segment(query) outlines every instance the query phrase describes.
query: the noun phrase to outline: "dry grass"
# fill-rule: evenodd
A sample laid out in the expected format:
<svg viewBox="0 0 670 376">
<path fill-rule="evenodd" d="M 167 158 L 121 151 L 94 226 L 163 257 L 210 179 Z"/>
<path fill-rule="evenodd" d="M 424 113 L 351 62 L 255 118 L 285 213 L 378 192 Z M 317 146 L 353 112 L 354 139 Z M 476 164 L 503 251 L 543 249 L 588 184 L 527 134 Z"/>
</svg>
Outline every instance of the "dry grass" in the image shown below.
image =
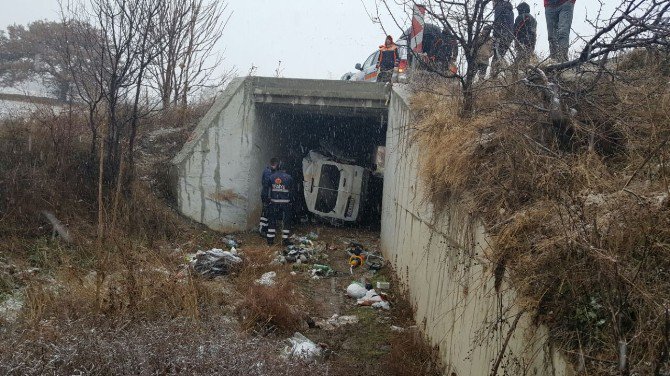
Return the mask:
<svg viewBox="0 0 670 376">
<path fill-rule="evenodd" d="M 241 294 L 241 298 L 236 305 L 236 309 L 245 330 L 257 330 L 261 332 L 276 331 L 289 333 L 299 329 L 305 324 L 306 301 L 305 297 L 298 288 L 295 277 L 289 274 L 290 266 L 269 266 L 275 256 L 276 249 L 272 247 L 247 247 L 244 251 L 244 268 L 235 281 L 236 289 Z M 264 273 L 269 271 L 275 271 L 277 275 L 275 284 L 271 286 L 258 285 L 254 282 Z"/>
<path fill-rule="evenodd" d="M 278 356 L 277 349 L 282 346 L 277 339 L 248 337 L 239 334 L 236 326 L 220 319 L 195 322 L 183 319 L 167 321 L 130 322 L 122 328 L 105 326 L 85 319 L 67 322 L 56 322 L 45 324 L 42 331 L 29 333 L 0 333 L 0 372 L 4 375 L 71 375 L 75 374 L 100 375 L 247 375 L 267 376 L 276 375 L 329 375 L 328 366 L 314 363 L 304 363 L 294 360 L 289 363 Z"/>
<path fill-rule="evenodd" d="M 214 285 L 183 272 L 183 261 L 176 257 L 167 257 L 164 253 L 138 247 L 111 249 L 104 254 L 95 255 L 96 264 L 92 270 L 76 268 L 71 262 L 51 269 L 53 278 L 50 284 L 38 281 L 28 284 L 25 293 L 26 307 L 24 311 L 26 322 L 30 325 L 37 325 L 44 320 L 76 320 L 99 315 L 102 321 L 119 322 L 130 319 L 153 320 L 172 319 L 178 317 L 197 319 L 214 310 L 221 314 L 223 306 L 230 303 L 223 291 Z"/>
<path fill-rule="evenodd" d="M 489 257 L 497 270 L 507 271 L 514 286 L 523 296 L 522 304 L 536 313 L 537 320 L 548 325 L 554 340 L 564 349 L 574 354 L 583 352 L 589 374 L 609 374 L 618 362 L 619 341 L 626 341 L 629 369 L 646 375 L 667 366 L 668 337 L 666 315 L 670 286 L 667 271 L 670 266 L 670 216 L 668 174 L 670 123 L 670 91 L 661 66 L 648 65 L 640 69 L 622 71 L 617 79 L 601 82 L 589 91 L 584 81 L 563 83 L 578 95 L 564 98 L 565 103 L 579 111 L 571 124 L 555 124 L 549 121 L 547 115 L 523 103 L 542 103 L 541 94 L 525 88 L 490 89 L 478 102 L 480 112 L 470 119 L 459 119 L 456 107 L 431 94 L 417 94 L 412 105 L 420 115 L 416 140 L 422 149 L 421 175 L 428 188 L 429 198 L 439 209 L 456 199 L 483 220 L 494 240 L 494 248 Z"/>
<path fill-rule="evenodd" d="M 243 298 L 237 308 L 242 320 L 242 324 L 245 329 L 257 329 L 261 331 L 277 331 L 289 333 L 300 329 L 305 322 L 304 313 L 304 297 L 297 291 L 292 283 L 281 277 L 273 286 L 265 286 L 253 284 L 249 285 L 247 289 L 242 290 Z"/>
<path fill-rule="evenodd" d="M 430 342 L 415 324 L 416 320 L 415 309 L 410 302 L 408 291 L 403 289 L 403 284 L 394 272 L 389 278 L 393 287 L 391 293 L 394 315 L 398 325 L 406 329 L 401 332 L 391 332 L 389 336 L 389 343 L 390 349 L 389 353 L 382 357 L 383 364 L 389 375 L 398 376 L 412 376 L 416 375 L 435 376 L 445 375 L 445 370 L 437 347 L 431 346 Z"/>
<path fill-rule="evenodd" d="M 387 369 L 390 375 L 399 376 L 413 376 L 417 375 L 432 376 L 439 376 L 443 375 L 444 369 L 440 366 L 439 357 L 436 349 L 429 346 L 427 341 L 417 329 L 409 329 L 401 333 L 392 333 L 390 340 L 390 344 L 391 350 L 384 360 Z"/>
</svg>

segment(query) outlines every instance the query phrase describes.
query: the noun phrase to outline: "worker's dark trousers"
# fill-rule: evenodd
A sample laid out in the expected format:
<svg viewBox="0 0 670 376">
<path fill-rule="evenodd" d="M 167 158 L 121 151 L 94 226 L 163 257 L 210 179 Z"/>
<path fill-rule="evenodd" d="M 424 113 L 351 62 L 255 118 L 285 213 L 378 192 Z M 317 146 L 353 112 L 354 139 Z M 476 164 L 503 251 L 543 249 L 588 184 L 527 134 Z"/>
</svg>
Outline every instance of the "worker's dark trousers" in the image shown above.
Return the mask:
<svg viewBox="0 0 670 376">
<path fill-rule="evenodd" d="M 292 207 L 290 203 L 283 204 L 273 203 L 269 205 L 269 218 L 267 234 L 267 241 L 269 245 L 272 245 L 278 233 L 278 222 L 282 221 L 283 226 L 281 232 L 282 244 L 287 245 L 289 242 L 291 228 L 292 212 Z"/>
<path fill-rule="evenodd" d="M 266 234 L 268 226 L 269 208 L 269 204 L 266 202 L 262 202 L 262 213 L 260 219 L 259 228 L 259 232 L 262 234 Z"/>
</svg>

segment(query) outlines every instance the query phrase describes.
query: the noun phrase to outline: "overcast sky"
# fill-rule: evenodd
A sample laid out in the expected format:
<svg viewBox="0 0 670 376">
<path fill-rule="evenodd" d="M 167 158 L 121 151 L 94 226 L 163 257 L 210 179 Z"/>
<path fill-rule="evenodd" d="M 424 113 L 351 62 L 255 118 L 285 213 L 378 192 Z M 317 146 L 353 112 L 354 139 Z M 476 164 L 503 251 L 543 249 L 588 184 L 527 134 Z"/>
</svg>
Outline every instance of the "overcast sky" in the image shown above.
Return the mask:
<svg viewBox="0 0 670 376">
<path fill-rule="evenodd" d="M 228 8 L 232 15 L 219 49 L 224 52 L 225 60 L 221 70 L 235 68 L 239 75 L 246 75 L 252 65 L 257 66 L 256 75 L 273 76 L 281 59 L 281 75 L 286 77 L 338 79 L 342 74 L 353 70 L 356 63 L 361 62 L 383 42 L 384 34 L 380 26 L 371 22 L 368 12 L 375 13 L 375 0 L 228 0 Z M 23 0 L 19 1 L 1 0 L 5 4 L 0 15 L 0 27 L 4 28 L 11 24 L 25 24 L 38 19 L 57 19 L 57 0 Z M 589 29 L 584 21 L 587 13 L 593 14 L 597 9 L 592 0 L 577 0 L 573 25 L 574 30 L 584 33 Z M 529 3 L 538 21 L 538 52 L 544 53 L 548 50 L 542 0 L 530 0 Z M 382 20 L 387 30 L 397 37 L 401 32 L 386 14 L 382 13 Z M 607 0 L 610 12 L 620 2 L 615 0 Z M 521 0 L 512 0 L 514 6 Z"/>
</svg>

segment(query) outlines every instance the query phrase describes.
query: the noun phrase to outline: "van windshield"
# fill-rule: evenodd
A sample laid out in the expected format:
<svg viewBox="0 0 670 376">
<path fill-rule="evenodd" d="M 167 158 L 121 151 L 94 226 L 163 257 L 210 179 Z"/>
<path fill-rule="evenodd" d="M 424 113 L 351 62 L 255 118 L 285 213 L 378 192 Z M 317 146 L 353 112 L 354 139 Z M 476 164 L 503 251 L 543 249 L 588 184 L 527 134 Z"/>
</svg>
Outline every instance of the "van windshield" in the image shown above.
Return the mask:
<svg viewBox="0 0 670 376">
<path fill-rule="evenodd" d="M 324 164 L 321 169 L 321 173 L 319 181 L 319 188 L 315 205 L 316 210 L 323 213 L 329 213 L 333 211 L 337 202 L 339 182 L 340 180 L 340 172 L 337 166 L 330 164 Z"/>
</svg>

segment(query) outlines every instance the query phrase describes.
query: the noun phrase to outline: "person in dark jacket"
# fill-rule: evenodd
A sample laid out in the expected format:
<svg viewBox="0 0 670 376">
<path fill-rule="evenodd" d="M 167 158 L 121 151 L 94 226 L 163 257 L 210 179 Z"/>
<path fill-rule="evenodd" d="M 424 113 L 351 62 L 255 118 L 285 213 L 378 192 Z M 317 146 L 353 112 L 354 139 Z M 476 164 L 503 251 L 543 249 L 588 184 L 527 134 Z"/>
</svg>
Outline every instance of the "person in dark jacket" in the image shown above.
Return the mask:
<svg viewBox="0 0 670 376">
<path fill-rule="evenodd" d="M 439 38 L 435 38 L 434 45 L 432 50 L 435 54 L 434 59 L 435 66 L 439 73 L 448 74 L 456 74 L 455 65 L 458 55 L 458 39 L 446 28 L 442 30 Z"/>
<path fill-rule="evenodd" d="M 550 57 L 559 62 L 567 61 L 571 26 L 574 12 L 575 0 L 544 0 L 545 13 L 550 51 Z"/>
<path fill-rule="evenodd" d="M 267 233 L 267 241 L 269 245 L 273 245 L 277 232 L 277 223 L 282 220 L 282 244 L 286 245 L 290 244 L 289 240 L 292 222 L 292 210 L 294 199 L 294 192 L 293 179 L 285 170 L 280 161 L 276 170 L 270 177 L 271 183 L 269 199 L 270 199 L 269 212 L 269 221 Z"/>
<path fill-rule="evenodd" d="M 514 31 L 516 55 L 516 65 L 521 68 L 529 64 L 530 58 L 534 52 L 536 43 L 536 35 L 537 23 L 535 19 L 531 14 L 530 6 L 526 2 L 522 2 L 516 7 L 518 14 L 514 24 Z"/>
<path fill-rule="evenodd" d="M 506 53 L 509 49 L 513 38 L 514 16 L 513 7 L 509 0 L 494 0 L 493 44 L 493 58 L 491 64 L 491 73 L 492 77 L 496 77 L 499 73 L 502 67 L 503 60 Z"/>
<path fill-rule="evenodd" d="M 379 55 L 376 67 L 378 71 L 377 82 L 391 82 L 393 71 L 398 65 L 400 60 L 397 46 L 394 42 L 392 36 L 388 35 L 386 38 L 385 43 L 379 47 Z"/>
<path fill-rule="evenodd" d="M 259 226 L 259 231 L 264 237 L 268 226 L 268 217 L 269 215 L 268 210 L 270 202 L 271 176 L 275 171 L 277 167 L 279 160 L 273 157 L 270 161 L 269 165 L 265 168 L 262 174 L 261 197 L 262 211 Z"/>
</svg>

